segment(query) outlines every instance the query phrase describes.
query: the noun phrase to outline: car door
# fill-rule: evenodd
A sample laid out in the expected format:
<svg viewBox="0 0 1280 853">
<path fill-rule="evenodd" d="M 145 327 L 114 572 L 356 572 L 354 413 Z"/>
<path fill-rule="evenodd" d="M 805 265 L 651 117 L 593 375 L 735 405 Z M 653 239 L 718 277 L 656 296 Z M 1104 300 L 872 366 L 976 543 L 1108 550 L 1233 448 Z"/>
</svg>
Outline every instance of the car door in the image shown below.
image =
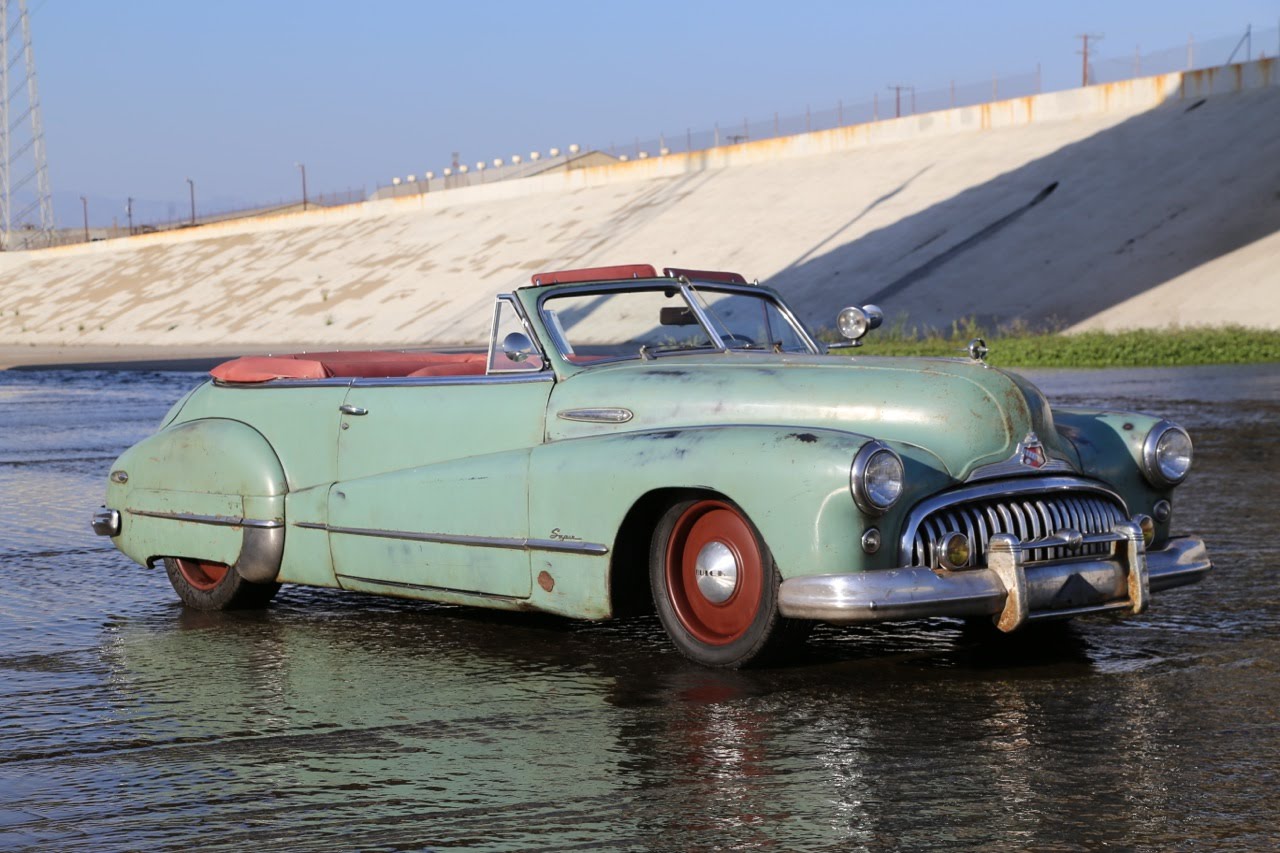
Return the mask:
<svg viewBox="0 0 1280 853">
<path fill-rule="evenodd" d="M 493 372 L 492 355 L 489 374 L 481 376 L 444 376 L 400 379 L 356 379 L 347 393 L 338 441 L 338 480 L 331 489 L 329 501 L 330 542 L 337 578 L 344 587 L 431 597 L 445 591 L 527 599 L 531 589 L 528 517 L 528 473 L 531 448 L 543 441 L 546 406 L 554 380 L 538 361 L 512 372 Z"/>
</svg>

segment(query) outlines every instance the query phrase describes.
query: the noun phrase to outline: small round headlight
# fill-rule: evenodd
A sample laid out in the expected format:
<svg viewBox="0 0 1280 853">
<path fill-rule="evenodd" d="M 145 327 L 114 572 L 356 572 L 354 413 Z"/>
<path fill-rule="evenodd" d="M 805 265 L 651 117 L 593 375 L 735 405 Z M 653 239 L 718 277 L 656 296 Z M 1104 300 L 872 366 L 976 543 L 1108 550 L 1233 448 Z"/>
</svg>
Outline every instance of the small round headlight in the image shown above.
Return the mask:
<svg viewBox="0 0 1280 853">
<path fill-rule="evenodd" d="M 856 503 L 863 511 L 871 515 L 880 515 L 892 506 L 902 494 L 904 483 L 904 468 L 900 457 L 886 445 L 876 440 L 864 445 L 855 457 L 851 471 L 851 490 Z"/>
<path fill-rule="evenodd" d="M 1160 421 L 1148 434 L 1143 445 L 1143 462 L 1144 472 L 1148 480 L 1157 487 L 1168 487 L 1180 483 L 1186 476 L 1191 466 L 1193 453 L 1191 438 L 1182 428 L 1168 421 Z"/>
</svg>

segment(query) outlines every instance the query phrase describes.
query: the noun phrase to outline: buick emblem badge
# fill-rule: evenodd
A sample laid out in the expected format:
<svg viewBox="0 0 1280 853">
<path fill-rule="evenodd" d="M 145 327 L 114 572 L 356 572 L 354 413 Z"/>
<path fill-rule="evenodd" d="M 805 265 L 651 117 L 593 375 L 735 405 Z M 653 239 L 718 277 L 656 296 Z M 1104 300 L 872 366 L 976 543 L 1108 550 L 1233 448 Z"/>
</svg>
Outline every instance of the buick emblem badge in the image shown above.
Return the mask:
<svg viewBox="0 0 1280 853">
<path fill-rule="evenodd" d="M 1047 453 L 1037 436 L 1033 432 L 1028 434 L 1021 444 L 1019 461 L 1023 465 L 1036 469 L 1042 468 L 1048 461 Z"/>
</svg>

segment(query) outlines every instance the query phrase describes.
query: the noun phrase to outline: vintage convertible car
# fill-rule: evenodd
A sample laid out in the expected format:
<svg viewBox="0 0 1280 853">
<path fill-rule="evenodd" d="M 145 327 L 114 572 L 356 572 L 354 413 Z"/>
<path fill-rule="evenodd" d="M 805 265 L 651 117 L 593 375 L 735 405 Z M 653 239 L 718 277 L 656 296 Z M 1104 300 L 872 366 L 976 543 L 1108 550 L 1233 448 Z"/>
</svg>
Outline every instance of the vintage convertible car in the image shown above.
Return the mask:
<svg viewBox="0 0 1280 853">
<path fill-rule="evenodd" d="M 984 344 L 975 340 L 966 359 L 860 357 L 818 344 L 776 293 L 733 274 L 634 265 L 543 274 L 496 301 L 488 352 L 340 352 L 242 358 L 221 365 L 168 413 L 157 431 L 115 462 L 94 528 L 141 565 L 163 564 L 182 602 L 203 609 L 264 605 L 283 583 L 324 586 L 493 608 L 535 610 L 597 620 L 652 604 L 679 651 L 704 665 L 740 666 L 797 639 L 816 621 L 841 624 L 945 616 L 987 619 L 1006 632 L 1035 621 L 1100 612 L 1141 613 L 1152 593 L 1200 580 L 1212 567 L 1202 540 L 1171 535 L 1172 491 L 1189 472 L 1193 447 L 1185 430 L 1159 417 L 1088 409 L 1051 409 L 1038 389 L 1021 377 L 986 365 Z M 842 310 L 837 325 L 853 347 L 879 320 L 878 308 Z"/>
</svg>

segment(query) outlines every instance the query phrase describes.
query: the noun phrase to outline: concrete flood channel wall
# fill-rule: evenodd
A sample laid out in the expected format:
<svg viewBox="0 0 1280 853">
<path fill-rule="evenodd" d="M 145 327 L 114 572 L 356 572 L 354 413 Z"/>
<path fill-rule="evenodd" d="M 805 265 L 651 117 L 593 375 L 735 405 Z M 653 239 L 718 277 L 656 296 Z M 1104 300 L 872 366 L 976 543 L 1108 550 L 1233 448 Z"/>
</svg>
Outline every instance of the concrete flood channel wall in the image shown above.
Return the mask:
<svg viewBox="0 0 1280 853">
<path fill-rule="evenodd" d="M 61 345 L 94 344 L 270 346 L 306 342 L 344 346 L 476 342 L 485 338 L 492 297 L 546 269 L 633 262 L 739 271 L 784 291 L 811 325 L 827 326 L 841 305 L 873 301 L 911 323 L 944 325 L 959 317 L 1053 323 L 1079 328 L 1222 324 L 1280 327 L 1280 69 L 1270 59 L 1220 69 L 1152 77 L 782 138 L 412 197 L 204 226 L 188 230 L 0 256 L 0 333 L 7 344 Z"/>
</svg>

